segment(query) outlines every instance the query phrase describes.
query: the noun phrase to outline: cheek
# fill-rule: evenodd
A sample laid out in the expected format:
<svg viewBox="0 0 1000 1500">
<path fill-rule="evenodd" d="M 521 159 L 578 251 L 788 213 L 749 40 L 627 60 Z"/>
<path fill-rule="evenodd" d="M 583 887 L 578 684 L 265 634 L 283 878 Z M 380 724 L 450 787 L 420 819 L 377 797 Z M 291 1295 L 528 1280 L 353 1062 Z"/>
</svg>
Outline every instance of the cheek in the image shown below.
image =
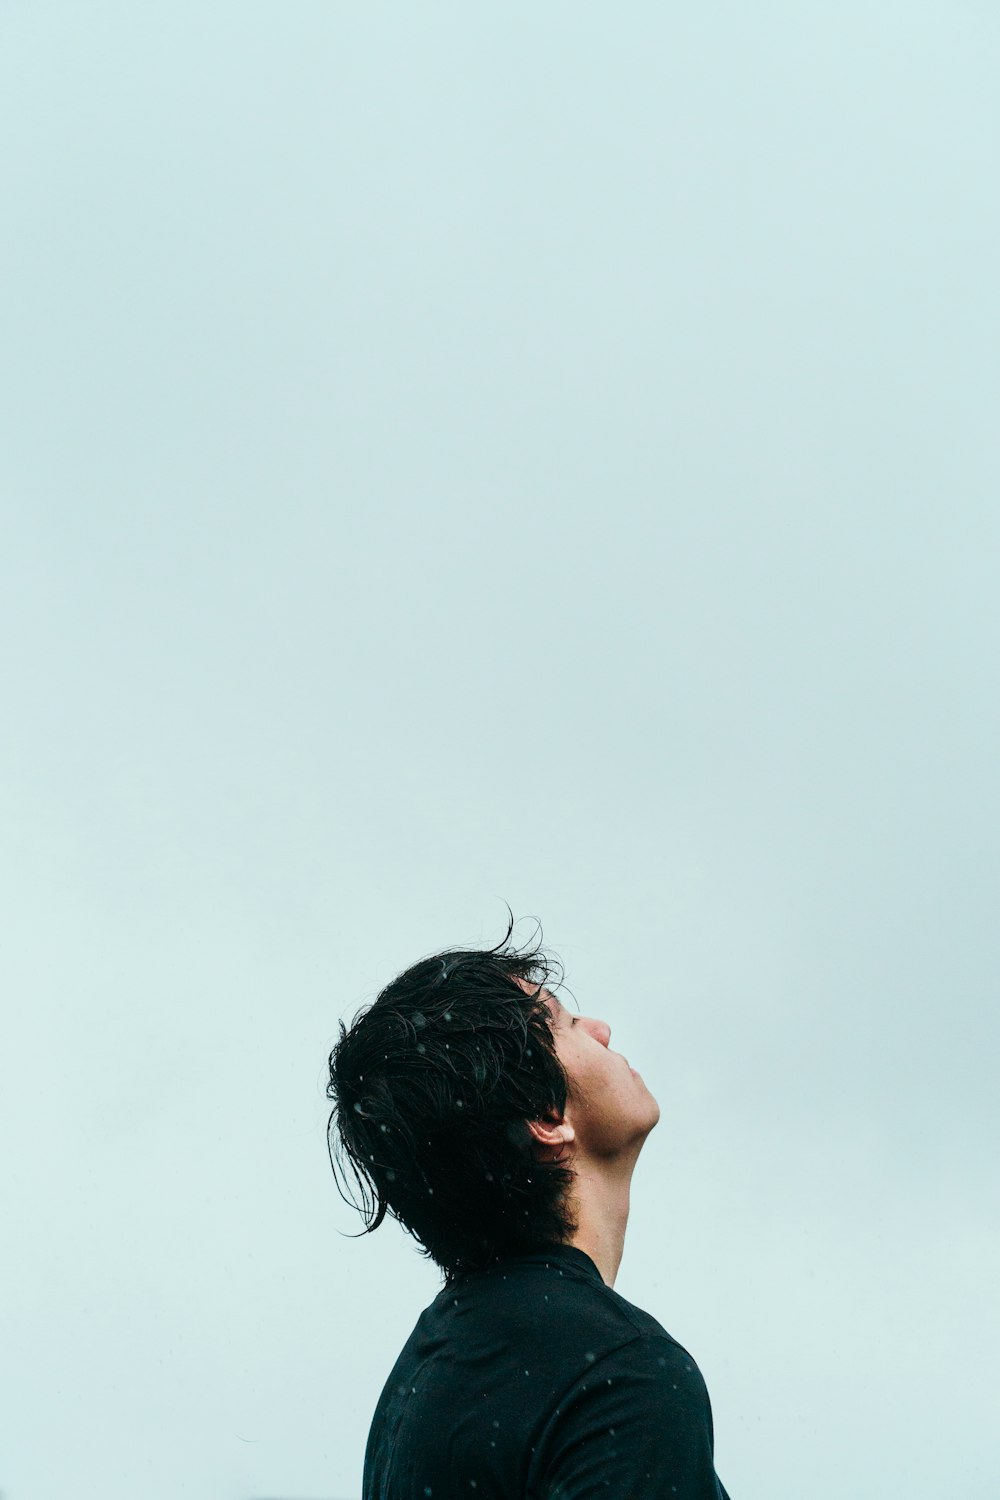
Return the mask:
<svg viewBox="0 0 1000 1500">
<path fill-rule="evenodd" d="M 618 1091 L 615 1081 L 602 1066 L 590 1060 L 589 1064 L 578 1065 L 574 1075 L 574 1088 L 577 1101 L 584 1104 L 592 1111 L 607 1103 L 617 1097 Z"/>
<path fill-rule="evenodd" d="M 598 1091 L 592 1071 L 579 1058 L 564 1060 L 564 1068 L 567 1078 L 569 1099 L 579 1108 L 580 1106 L 589 1107 Z"/>
</svg>

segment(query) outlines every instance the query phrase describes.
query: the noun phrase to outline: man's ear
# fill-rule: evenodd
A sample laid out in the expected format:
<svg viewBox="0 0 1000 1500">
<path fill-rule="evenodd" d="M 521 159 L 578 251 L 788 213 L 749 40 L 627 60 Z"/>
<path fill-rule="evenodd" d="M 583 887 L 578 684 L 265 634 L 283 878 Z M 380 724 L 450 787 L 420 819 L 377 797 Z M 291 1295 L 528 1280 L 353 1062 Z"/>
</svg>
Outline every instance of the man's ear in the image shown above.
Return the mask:
<svg viewBox="0 0 1000 1500">
<path fill-rule="evenodd" d="M 538 1145 L 558 1153 L 575 1139 L 574 1127 L 565 1116 L 559 1117 L 553 1115 L 539 1120 L 528 1121 L 528 1128 Z"/>
</svg>

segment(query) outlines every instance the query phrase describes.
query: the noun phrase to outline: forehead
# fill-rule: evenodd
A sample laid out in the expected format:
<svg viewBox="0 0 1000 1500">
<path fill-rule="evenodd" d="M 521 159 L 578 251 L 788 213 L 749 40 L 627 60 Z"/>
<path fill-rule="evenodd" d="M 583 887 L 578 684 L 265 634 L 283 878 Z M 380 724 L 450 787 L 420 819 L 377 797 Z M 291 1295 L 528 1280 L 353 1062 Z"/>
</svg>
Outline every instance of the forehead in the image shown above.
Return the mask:
<svg viewBox="0 0 1000 1500">
<path fill-rule="evenodd" d="M 546 1003 L 552 1026 L 558 1026 L 568 1014 L 556 996 L 543 986 L 541 990 L 541 994 Z M 515 982 L 527 993 L 534 990 L 535 986 L 523 979 L 517 978 Z"/>
<path fill-rule="evenodd" d="M 542 993 L 546 1001 L 550 1014 L 551 1019 L 553 1024 L 558 1024 L 566 1014 L 565 1010 L 558 998 L 549 991 L 543 988 Z"/>
</svg>

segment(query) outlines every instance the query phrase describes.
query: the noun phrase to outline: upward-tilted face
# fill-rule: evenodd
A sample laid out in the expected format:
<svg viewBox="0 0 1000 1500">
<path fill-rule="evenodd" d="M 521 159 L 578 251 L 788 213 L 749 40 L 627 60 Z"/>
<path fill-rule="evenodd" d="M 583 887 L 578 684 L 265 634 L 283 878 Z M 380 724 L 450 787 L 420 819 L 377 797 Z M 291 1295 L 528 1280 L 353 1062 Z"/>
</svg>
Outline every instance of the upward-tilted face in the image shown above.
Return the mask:
<svg viewBox="0 0 1000 1500">
<path fill-rule="evenodd" d="M 610 1050 L 610 1027 L 603 1021 L 577 1015 L 565 1009 L 556 997 L 546 991 L 557 1055 L 566 1073 L 569 1089 L 565 1118 L 573 1126 L 576 1150 L 597 1158 L 615 1156 L 635 1152 L 660 1118 L 659 1105 L 640 1076 L 622 1055 Z"/>
</svg>

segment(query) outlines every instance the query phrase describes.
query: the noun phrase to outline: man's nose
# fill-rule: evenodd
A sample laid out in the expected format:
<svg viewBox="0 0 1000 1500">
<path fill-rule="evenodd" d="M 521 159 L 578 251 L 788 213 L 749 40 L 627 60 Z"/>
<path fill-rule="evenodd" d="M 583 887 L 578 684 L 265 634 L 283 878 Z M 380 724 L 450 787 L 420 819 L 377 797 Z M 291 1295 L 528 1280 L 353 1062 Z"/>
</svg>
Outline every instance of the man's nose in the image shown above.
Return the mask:
<svg viewBox="0 0 1000 1500">
<path fill-rule="evenodd" d="M 593 1036 L 606 1047 L 609 1047 L 611 1033 L 610 1028 L 606 1022 L 598 1020 L 590 1019 L 588 1022 L 588 1028 Z"/>
</svg>

